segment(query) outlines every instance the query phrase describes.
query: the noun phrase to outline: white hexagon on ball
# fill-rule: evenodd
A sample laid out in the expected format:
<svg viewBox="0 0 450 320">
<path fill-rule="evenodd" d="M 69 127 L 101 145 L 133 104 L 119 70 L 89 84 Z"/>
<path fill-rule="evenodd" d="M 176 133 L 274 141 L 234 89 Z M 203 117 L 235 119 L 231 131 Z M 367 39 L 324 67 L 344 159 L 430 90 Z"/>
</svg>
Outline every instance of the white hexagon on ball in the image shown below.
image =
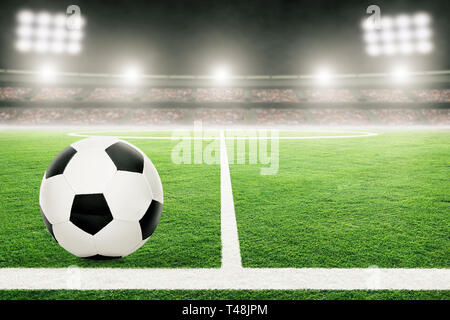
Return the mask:
<svg viewBox="0 0 450 320">
<path fill-rule="evenodd" d="M 71 145 L 58 154 L 46 170 L 40 189 L 40 205 L 43 219 L 48 230 L 57 242 L 65 249 L 76 256 L 91 258 L 114 258 L 126 256 L 139 249 L 153 233 L 161 216 L 163 198 L 161 180 L 153 164 L 143 152 L 131 144 L 112 137 L 97 137 L 81 140 Z"/>
</svg>

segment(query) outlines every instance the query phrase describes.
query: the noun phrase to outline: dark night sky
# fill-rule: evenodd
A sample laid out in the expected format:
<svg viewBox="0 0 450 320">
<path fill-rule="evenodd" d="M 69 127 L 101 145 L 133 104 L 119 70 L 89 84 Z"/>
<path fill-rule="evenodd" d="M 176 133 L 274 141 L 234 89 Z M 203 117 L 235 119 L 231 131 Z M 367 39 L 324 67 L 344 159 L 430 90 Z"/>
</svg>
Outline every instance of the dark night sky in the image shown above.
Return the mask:
<svg viewBox="0 0 450 320">
<path fill-rule="evenodd" d="M 320 65 L 327 65 L 336 72 L 381 72 L 398 62 L 406 63 L 414 69 L 450 69 L 448 54 L 448 18 L 450 7 L 448 0 L 434 1 L 358 1 L 350 0 L 342 1 L 230 0 L 175 1 L 171 0 L 145 1 L 47 1 L 43 0 L 25 1 L 2 0 L 0 12 L 0 68 L 34 69 L 40 64 L 50 61 L 65 71 L 92 72 L 119 72 L 124 64 L 137 63 L 146 73 L 161 74 L 207 74 L 215 64 L 229 65 L 235 74 L 288 74 L 311 73 Z M 433 54 L 424 57 L 402 58 L 372 58 L 365 55 L 360 26 L 366 7 L 372 3 L 380 6 L 383 14 L 412 13 L 419 11 L 429 12 L 433 18 L 435 50 Z M 78 4 L 87 20 L 83 52 L 76 57 L 26 54 L 19 54 L 14 49 L 15 14 L 22 8 L 60 12 L 71 4 Z"/>
</svg>

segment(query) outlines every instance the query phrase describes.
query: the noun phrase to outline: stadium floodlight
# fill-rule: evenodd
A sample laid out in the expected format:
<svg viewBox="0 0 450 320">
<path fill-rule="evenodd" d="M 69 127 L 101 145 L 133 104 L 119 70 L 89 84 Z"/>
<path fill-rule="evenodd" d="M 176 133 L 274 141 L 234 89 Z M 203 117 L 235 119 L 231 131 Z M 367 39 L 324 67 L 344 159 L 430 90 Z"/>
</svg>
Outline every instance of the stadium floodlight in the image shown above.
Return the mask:
<svg viewBox="0 0 450 320">
<path fill-rule="evenodd" d="M 54 42 L 53 44 L 52 42 L 51 49 L 50 47 L 51 52 L 56 54 L 60 54 L 64 52 L 65 47 L 63 42 Z"/>
<path fill-rule="evenodd" d="M 369 43 L 374 43 L 378 41 L 379 37 L 377 33 L 375 32 L 369 32 L 365 34 L 365 40 Z"/>
<path fill-rule="evenodd" d="M 24 11 L 20 11 L 18 15 L 18 21 L 23 25 L 27 25 L 32 23 L 34 19 L 34 16 L 32 12 L 31 11 L 23 10 Z"/>
<path fill-rule="evenodd" d="M 64 53 L 72 55 L 78 54 L 82 48 L 81 44 L 83 37 L 83 33 L 82 28 L 85 22 L 84 18 L 78 15 L 67 16 L 63 13 L 52 14 L 47 12 L 34 13 L 26 10 L 18 12 L 17 19 L 18 24 L 16 33 L 17 37 L 15 46 L 18 51 L 23 52 L 31 52 L 43 54 L 46 53 L 60 54 Z"/>
<path fill-rule="evenodd" d="M 367 53 L 372 56 L 377 56 L 381 53 L 381 49 L 380 48 L 377 44 L 371 44 L 373 45 L 369 45 L 366 49 Z"/>
<path fill-rule="evenodd" d="M 21 39 L 16 43 L 16 47 L 19 51 L 24 52 L 29 52 L 32 48 L 32 42 L 27 39 Z"/>
<path fill-rule="evenodd" d="M 410 40 L 412 36 L 411 32 L 407 29 L 403 29 L 405 30 L 400 30 L 397 36 L 399 41 L 404 41 L 402 42 Z"/>
<path fill-rule="evenodd" d="M 33 31 L 31 27 L 27 25 L 22 25 L 17 29 L 17 33 L 20 38 L 22 39 L 31 37 L 33 33 Z"/>
<path fill-rule="evenodd" d="M 316 78 L 320 84 L 324 85 L 328 84 L 331 80 L 332 76 L 330 71 L 328 69 L 322 68 L 323 69 L 319 69 L 319 70 L 316 74 Z"/>
<path fill-rule="evenodd" d="M 418 13 L 414 15 L 403 14 L 393 17 L 387 16 L 381 17 L 379 26 L 375 27 L 371 17 L 364 19 L 362 25 L 364 35 L 363 37 L 366 44 L 365 50 L 368 55 L 373 56 L 378 56 L 383 55 L 387 56 L 419 54 L 429 54 L 433 49 L 431 24 L 431 19 L 429 15 L 425 13 Z"/>
<path fill-rule="evenodd" d="M 215 81 L 220 82 L 224 82 L 228 80 L 230 76 L 228 69 L 224 67 L 218 67 L 214 70 L 213 74 L 213 77 Z"/>
<path fill-rule="evenodd" d="M 56 74 L 54 68 L 50 66 L 45 66 L 41 68 L 39 74 L 41 80 L 45 82 L 50 81 L 54 78 Z"/>
<path fill-rule="evenodd" d="M 403 14 L 396 17 L 395 22 L 398 28 L 402 29 L 403 28 L 408 28 L 411 22 L 411 20 L 409 16 Z"/>
<path fill-rule="evenodd" d="M 390 17 L 383 17 L 381 20 L 381 26 L 385 29 L 387 30 L 392 28 L 394 24 L 394 22 L 392 18 Z"/>
<path fill-rule="evenodd" d="M 408 42 L 402 42 L 399 47 L 399 51 L 403 54 L 408 55 L 413 53 L 414 52 L 414 48 L 412 44 Z"/>
<path fill-rule="evenodd" d="M 417 39 L 422 40 L 429 39 L 431 36 L 431 31 L 430 29 L 425 27 L 420 27 L 422 28 L 418 28 L 415 32 L 415 35 Z"/>
<path fill-rule="evenodd" d="M 126 81 L 132 83 L 138 81 L 141 76 L 141 72 L 139 70 L 136 66 L 128 66 L 128 67 L 124 69 L 123 76 Z"/>
<path fill-rule="evenodd" d="M 417 44 L 417 50 L 419 53 L 426 54 L 430 53 L 432 51 L 433 47 L 432 43 L 431 43 L 427 41 L 422 41 Z"/>
<path fill-rule="evenodd" d="M 37 24 L 41 26 L 45 26 L 49 25 L 51 21 L 51 17 L 49 13 L 45 12 L 42 12 L 38 14 L 36 18 Z"/>
<path fill-rule="evenodd" d="M 391 42 L 393 41 L 395 36 L 394 32 L 393 32 L 389 30 L 384 30 L 381 35 L 381 39 L 382 38 L 384 42 Z"/>
<path fill-rule="evenodd" d="M 47 42 L 42 40 L 40 41 L 35 42 L 34 48 L 36 52 L 40 53 L 44 53 L 48 52 L 49 47 Z"/>
<path fill-rule="evenodd" d="M 56 27 L 61 27 L 59 28 L 65 27 L 65 26 L 67 22 L 65 15 L 61 14 L 56 14 L 58 15 L 55 15 L 53 22 Z"/>
<path fill-rule="evenodd" d="M 408 80 L 409 73 L 407 69 L 403 66 L 398 66 L 393 70 L 391 74 L 394 80 L 398 82 L 404 82 Z"/>
<path fill-rule="evenodd" d="M 430 18 L 428 14 L 424 13 L 418 13 L 413 17 L 413 21 L 416 26 L 420 27 L 427 26 L 430 22 Z"/>
<path fill-rule="evenodd" d="M 36 33 L 36 37 L 40 39 L 46 39 L 49 35 L 49 29 L 46 27 L 41 27 L 37 29 L 35 33 Z"/>
<path fill-rule="evenodd" d="M 395 44 L 391 43 L 386 43 L 383 47 L 383 48 L 382 52 L 386 55 L 390 56 L 396 54 L 397 52 L 397 48 Z"/>
</svg>

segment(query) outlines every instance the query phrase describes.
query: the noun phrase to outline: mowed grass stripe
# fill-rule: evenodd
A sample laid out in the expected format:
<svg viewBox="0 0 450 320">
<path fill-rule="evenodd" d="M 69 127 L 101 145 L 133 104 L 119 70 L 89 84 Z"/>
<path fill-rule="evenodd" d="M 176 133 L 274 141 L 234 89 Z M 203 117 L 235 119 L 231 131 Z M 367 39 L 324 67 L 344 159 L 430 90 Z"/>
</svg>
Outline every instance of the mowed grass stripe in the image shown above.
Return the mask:
<svg viewBox="0 0 450 320">
<path fill-rule="evenodd" d="M 220 169 L 218 165 L 176 165 L 171 162 L 171 151 L 176 141 L 154 140 L 130 141 L 143 150 L 154 163 L 161 177 L 164 190 L 164 206 L 161 220 L 155 232 L 150 239 L 141 249 L 129 256 L 121 259 L 105 261 L 94 261 L 78 258 L 68 253 L 55 242 L 44 226 L 39 209 L 39 188 L 43 174 L 53 157 L 65 147 L 81 138 L 67 136 L 66 131 L 0 131 L 0 232 L 2 240 L 0 242 L 0 267 L 65 267 L 73 265 L 84 267 L 168 268 L 192 268 L 221 267 L 220 214 Z"/>
<path fill-rule="evenodd" d="M 93 300 L 135 300 L 152 299 L 171 300 L 175 299 L 190 300 L 233 300 L 244 299 L 249 300 L 253 299 L 260 300 L 360 300 L 446 300 L 450 299 L 450 291 L 430 291 L 386 290 L 373 291 L 363 290 L 348 291 L 330 290 L 90 290 L 86 291 L 66 290 L 8 290 L 0 291 L 0 300 L 63 300 L 70 299 Z"/>
<path fill-rule="evenodd" d="M 408 132 L 391 131 L 375 137 L 360 139 L 349 139 L 280 141 L 280 161 L 278 174 L 271 176 L 260 176 L 261 165 L 230 165 L 243 267 L 296 267 L 347 268 L 376 266 L 384 268 L 448 268 L 450 264 L 450 193 L 450 143 L 450 131 Z"/>
</svg>

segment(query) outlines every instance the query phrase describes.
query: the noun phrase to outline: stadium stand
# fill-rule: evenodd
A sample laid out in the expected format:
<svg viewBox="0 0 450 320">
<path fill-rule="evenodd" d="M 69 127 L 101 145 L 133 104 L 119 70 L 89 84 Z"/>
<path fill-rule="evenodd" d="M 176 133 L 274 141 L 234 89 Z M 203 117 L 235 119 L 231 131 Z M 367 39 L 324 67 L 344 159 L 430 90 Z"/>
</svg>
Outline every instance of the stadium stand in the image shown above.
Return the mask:
<svg viewBox="0 0 450 320">
<path fill-rule="evenodd" d="M 369 102 L 374 102 L 397 103 L 402 103 L 413 102 L 402 90 L 394 89 L 375 89 L 367 90 L 363 89 L 361 92 L 367 100 Z"/>
<path fill-rule="evenodd" d="M 4 108 L 5 109 L 0 109 L 0 122 L 4 123 L 7 122 L 11 121 L 13 119 L 19 114 L 19 110 L 15 108 L 14 109 Z"/>
<path fill-rule="evenodd" d="M 89 95 L 87 100 L 92 101 L 129 101 L 133 99 L 137 93 L 138 90 L 134 88 L 97 88 Z"/>
<path fill-rule="evenodd" d="M 245 100 L 245 93 L 244 89 L 240 88 L 199 88 L 196 92 L 196 101 L 201 102 L 241 102 Z"/>
<path fill-rule="evenodd" d="M 307 124 L 306 112 L 304 110 L 296 109 L 278 109 L 273 108 L 269 109 L 256 109 L 256 123 L 260 125 L 288 125 Z"/>
<path fill-rule="evenodd" d="M 357 97 L 352 94 L 350 90 L 346 89 L 337 89 L 339 90 L 331 89 L 318 89 L 314 90 L 305 90 L 300 92 L 308 101 L 313 102 L 319 102 L 342 103 L 353 103 L 358 101 Z"/>
<path fill-rule="evenodd" d="M 125 121 L 129 110 L 124 108 L 123 109 L 117 108 L 77 108 L 72 110 L 72 112 L 68 114 L 67 121 L 64 121 L 70 124 L 100 124 L 116 124 Z"/>
<path fill-rule="evenodd" d="M 416 97 L 417 101 L 422 102 L 450 102 L 450 89 L 441 90 L 431 89 L 422 89 L 418 90 L 412 90 L 412 94 Z"/>
<path fill-rule="evenodd" d="M 27 108 L 21 112 L 15 121 L 18 124 L 45 125 L 43 124 L 53 124 L 61 122 L 62 120 L 66 120 L 67 115 L 70 113 L 70 109 L 66 108 Z"/>
<path fill-rule="evenodd" d="M 165 125 L 176 124 L 184 120 L 185 110 L 183 109 L 158 109 L 148 108 L 144 109 L 142 108 L 130 110 L 130 123 L 134 125 Z"/>
<path fill-rule="evenodd" d="M 38 89 L 19 87 L 0 87 L 0 101 L 21 101 L 25 100 L 38 101 L 43 101 L 65 100 L 70 101 L 79 96 L 85 96 L 85 101 L 100 102 L 107 102 L 141 100 L 143 102 L 198 102 L 202 103 L 213 102 L 240 102 L 263 103 L 297 103 L 301 102 L 324 103 L 359 103 L 363 102 L 398 103 L 425 102 L 446 103 L 450 102 L 450 89 L 366 89 L 357 90 L 341 89 L 304 89 L 295 91 L 291 89 L 255 89 L 233 88 L 199 88 L 195 89 L 187 88 L 153 88 L 140 90 L 136 88 L 42 88 Z"/>
<path fill-rule="evenodd" d="M 417 111 L 412 109 L 373 109 L 368 111 L 371 113 L 372 117 L 376 119 L 377 123 L 384 125 L 412 125 L 419 124 L 423 123 Z"/>
<path fill-rule="evenodd" d="M 37 93 L 31 100 L 36 101 L 46 101 L 59 100 L 63 100 L 67 101 L 72 99 L 80 93 L 82 89 L 80 88 L 41 88 Z"/>
<path fill-rule="evenodd" d="M 0 87 L 0 99 L 3 100 L 23 100 L 32 90 L 31 88 L 11 87 Z"/>
<path fill-rule="evenodd" d="M 421 110 L 422 115 L 426 118 L 429 124 L 436 125 L 449 125 L 450 123 L 450 109 L 423 109 L 424 110 Z"/>
<path fill-rule="evenodd" d="M 266 126 L 281 125 L 315 125 L 338 126 L 363 125 L 386 125 L 390 126 L 401 125 L 450 125 L 450 109 L 388 109 L 384 108 L 378 109 L 342 109 L 318 108 L 298 109 L 290 108 L 286 109 L 270 108 L 228 109 L 178 108 L 99 108 L 95 107 L 69 108 L 35 108 L 9 107 L 0 109 L 0 124 L 38 125 L 64 124 L 71 125 L 97 125 L 120 124 L 143 126 L 150 125 L 162 125 L 191 124 L 195 121 L 201 121 L 206 124 L 213 125 L 249 125 L 254 124 Z"/>
<path fill-rule="evenodd" d="M 0 86 L 0 124 L 48 125 L 53 124 L 86 125 L 129 124 L 141 126 L 152 125 L 190 124 L 194 121 L 202 121 L 206 124 L 219 125 L 338 125 L 414 125 L 418 124 L 439 125 L 450 125 L 450 109 L 446 104 L 450 103 L 450 89 L 284 89 L 209 88 L 102 88 L 86 87 L 82 88 L 70 87 L 62 88 L 52 87 L 35 88 Z"/>
<path fill-rule="evenodd" d="M 295 92 L 291 89 L 255 89 L 251 90 L 252 102 L 262 102 L 291 103 L 298 102 Z"/>
<path fill-rule="evenodd" d="M 162 89 L 157 88 L 153 88 L 147 92 L 144 96 L 144 101 L 155 102 L 188 102 L 193 100 L 193 89 L 183 89 L 161 88 Z"/>
<path fill-rule="evenodd" d="M 204 124 L 226 125 L 230 125 L 243 124 L 245 121 L 245 114 L 243 110 L 237 109 L 224 110 L 222 109 L 202 109 L 195 112 L 195 121 L 201 120 Z"/>
<path fill-rule="evenodd" d="M 350 110 L 340 109 L 311 109 L 310 112 L 312 117 L 315 124 L 324 125 L 363 125 L 371 123 L 368 118 L 366 110 L 360 110 L 354 109 Z"/>
</svg>

